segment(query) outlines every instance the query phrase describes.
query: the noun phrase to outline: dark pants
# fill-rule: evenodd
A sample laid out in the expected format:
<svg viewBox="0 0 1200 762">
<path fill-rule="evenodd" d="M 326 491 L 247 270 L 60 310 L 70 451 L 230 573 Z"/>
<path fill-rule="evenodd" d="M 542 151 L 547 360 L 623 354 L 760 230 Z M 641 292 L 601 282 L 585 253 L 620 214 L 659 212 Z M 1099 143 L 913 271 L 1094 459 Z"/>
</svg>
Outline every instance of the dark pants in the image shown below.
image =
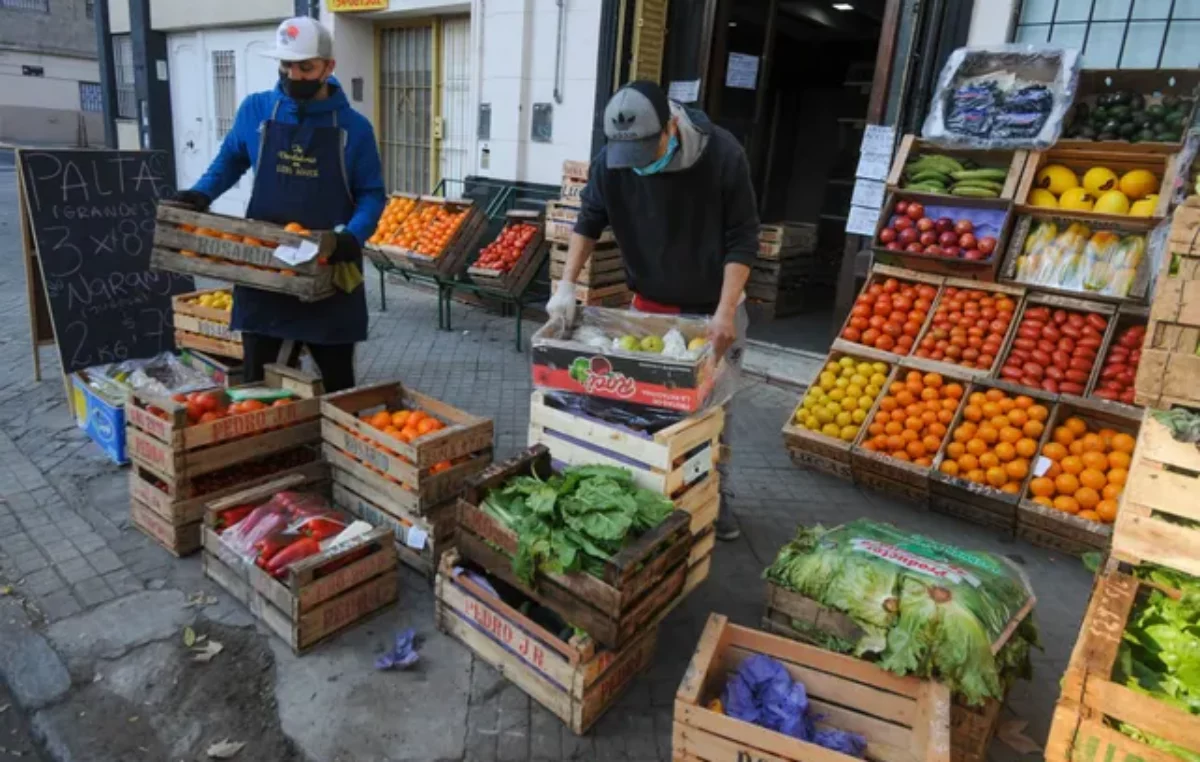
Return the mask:
<svg viewBox="0 0 1200 762">
<path fill-rule="evenodd" d="M 355 387 L 354 360 L 355 344 L 316 344 L 306 343 L 309 352 L 318 368 L 327 394 Z M 244 351 L 244 378 L 247 383 L 262 381 L 264 375 L 264 365 L 279 362 L 279 356 L 284 340 L 279 338 L 244 332 L 242 336 Z M 286 358 L 286 365 L 298 367 L 301 344 L 295 343 L 290 357 Z"/>
</svg>

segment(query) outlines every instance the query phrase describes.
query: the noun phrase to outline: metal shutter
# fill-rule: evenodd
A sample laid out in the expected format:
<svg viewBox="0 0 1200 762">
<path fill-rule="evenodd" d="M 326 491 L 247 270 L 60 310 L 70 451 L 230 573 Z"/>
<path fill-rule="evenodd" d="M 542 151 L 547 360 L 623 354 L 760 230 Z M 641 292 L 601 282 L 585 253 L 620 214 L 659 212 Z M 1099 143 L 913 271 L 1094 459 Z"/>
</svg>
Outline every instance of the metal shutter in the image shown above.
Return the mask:
<svg viewBox="0 0 1200 762">
<path fill-rule="evenodd" d="M 636 0 L 634 10 L 635 15 L 633 33 L 629 80 L 647 80 L 659 82 L 662 74 L 666 32 L 668 0 Z"/>
</svg>

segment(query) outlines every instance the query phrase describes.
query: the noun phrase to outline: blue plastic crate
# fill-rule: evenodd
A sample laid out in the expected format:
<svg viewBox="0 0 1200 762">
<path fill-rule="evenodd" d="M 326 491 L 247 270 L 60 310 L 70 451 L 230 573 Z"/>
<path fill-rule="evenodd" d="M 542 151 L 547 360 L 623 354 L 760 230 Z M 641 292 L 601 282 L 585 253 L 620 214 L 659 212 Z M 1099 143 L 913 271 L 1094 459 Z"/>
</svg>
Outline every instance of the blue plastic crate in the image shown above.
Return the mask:
<svg viewBox="0 0 1200 762">
<path fill-rule="evenodd" d="M 117 405 L 107 399 L 92 388 L 80 373 L 76 373 L 71 376 L 74 393 L 74 409 L 77 425 L 89 435 L 114 462 L 122 465 L 129 462 L 126 453 L 125 412 L 123 404 Z"/>
</svg>

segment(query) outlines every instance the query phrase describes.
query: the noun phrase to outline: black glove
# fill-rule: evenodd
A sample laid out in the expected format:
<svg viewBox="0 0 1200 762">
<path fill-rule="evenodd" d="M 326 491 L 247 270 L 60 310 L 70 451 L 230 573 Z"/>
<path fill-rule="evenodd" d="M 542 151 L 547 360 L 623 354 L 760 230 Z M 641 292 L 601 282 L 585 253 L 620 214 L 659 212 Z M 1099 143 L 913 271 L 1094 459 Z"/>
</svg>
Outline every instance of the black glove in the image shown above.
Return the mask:
<svg viewBox="0 0 1200 762">
<path fill-rule="evenodd" d="M 360 262 L 362 255 L 362 249 L 356 237 L 348 231 L 344 230 L 336 233 L 336 244 L 333 252 L 330 258 L 330 263 L 349 262 Z"/>
<path fill-rule="evenodd" d="M 185 190 L 177 193 L 174 198 L 170 200 L 170 204 L 193 211 L 199 212 L 203 212 L 207 210 L 211 204 L 211 199 L 206 195 L 194 190 Z"/>
</svg>

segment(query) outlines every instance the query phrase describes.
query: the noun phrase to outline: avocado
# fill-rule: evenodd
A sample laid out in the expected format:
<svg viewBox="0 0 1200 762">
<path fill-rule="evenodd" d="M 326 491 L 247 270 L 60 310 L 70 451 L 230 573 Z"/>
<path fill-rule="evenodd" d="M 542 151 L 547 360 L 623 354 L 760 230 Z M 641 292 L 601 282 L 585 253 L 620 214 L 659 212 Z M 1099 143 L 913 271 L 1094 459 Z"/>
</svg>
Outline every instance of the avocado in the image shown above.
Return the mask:
<svg viewBox="0 0 1200 762">
<path fill-rule="evenodd" d="M 1156 135 L 1156 140 L 1160 142 L 1178 142 L 1182 133 L 1178 130 L 1168 128 L 1160 130 Z"/>
<path fill-rule="evenodd" d="M 1138 130 L 1132 122 L 1126 122 L 1121 124 L 1117 132 L 1121 137 L 1128 138 L 1134 135 Z"/>
<path fill-rule="evenodd" d="M 1091 114 L 1091 118 L 1093 122 L 1099 121 L 1102 122 L 1108 119 L 1108 111 L 1106 107 L 1100 104 Z"/>
<path fill-rule="evenodd" d="M 1163 121 L 1164 126 L 1171 128 L 1177 128 L 1183 126 L 1185 119 L 1185 115 L 1176 110 L 1167 114 Z"/>
<path fill-rule="evenodd" d="M 1131 99 L 1130 104 L 1135 111 L 1143 110 L 1145 106 L 1145 97 L 1141 94 L 1135 93 Z"/>
<path fill-rule="evenodd" d="M 1179 103 L 1179 98 L 1173 95 L 1164 95 L 1161 101 L 1161 105 L 1168 110 L 1173 110 L 1177 108 Z"/>
<path fill-rule="evenodd" d="M 1127 105 L 1117 105 L 1109 109 L 1109 114 L 1111 118 L 1120 121 L 1127 121 L 1132 113 L 1131 107 Z"/>
<path fill-rule="evenodd" d="M 1150 129 L 1142 128 L 1137 134 L 1139 140 L 1144 141 L 1151 141 L 1155 140 L 1155 132 Z"/>
<path fill-rule="evenodd" d="M 1113 95 L 1112 93 L 1103 93 L 1097 97 L 1097 105 L 1100 107 L 1107 107 L 1114 104 Z"/>
<path fill-rule="evenodd" d="M 1082 126 L 1078 132 L 1078 136 L 1082 139 L 1096 140 L 1097 131 L 1088 126 Z"/>
<path fill-rule="evenodd" d="M 1096 139 L 1102 141 L 1116 140 L 1118 137 L 1115 133 L 1105 132 L 1100 132 Z"/>
<path fill-rule="evenodd" d="M 1117 120 L 1111 119 L 1104 123 L 1101 131 L 1104 132 L 1116 134 L 1120 128 L 1120 124 Z"/>
<path fill-rule="evenodd" d="M 1137 125 L 1139 125 L 1148 118 L 1143 110 L 1135 110 L 1130 113 L 1129 121 Z"/>
<path fill-rule="evenodd" d="M 1132 101 L 1133 95 L 1130 91 L 1118 90 L 1113 95 L 1113 103 L 1120 105 L 1129 105 Z"/>
<path fill-rule="evenodd" d="M 1166 108 L 1160 104 L 1154 104 L 1147 107 L 1146 110 L 1147 115 L 1153 118 L 1160 119 L 1166 114 Z"/>
</svg>

